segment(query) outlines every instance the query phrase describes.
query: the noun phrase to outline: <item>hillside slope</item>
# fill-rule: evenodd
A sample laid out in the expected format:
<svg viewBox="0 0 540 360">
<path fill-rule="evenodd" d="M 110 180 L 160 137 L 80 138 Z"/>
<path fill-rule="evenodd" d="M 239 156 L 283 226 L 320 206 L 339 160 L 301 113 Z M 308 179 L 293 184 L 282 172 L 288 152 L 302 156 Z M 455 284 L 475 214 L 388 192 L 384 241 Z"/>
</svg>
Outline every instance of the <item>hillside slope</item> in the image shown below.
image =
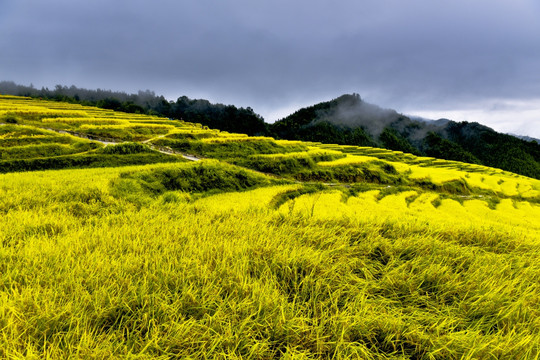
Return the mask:
<svg viewBox="0 0 540 360">
<path fill-rule="evenodd" d="M 279 140 L 218 131 L 197 124 L 35 99 L 0 96 L 0 354 L 0 358 L 221 358 L 384 359 L 535 358 L 540 356 L 540 286 L 540 181 L 494 168 L 376 148 Z M 95 159 L 87 162 L 59 161 L 68 157 Z M 31 169 L 15 166 L 24 163 L 34 165 Z"/>
<path fill-rule="evenodd" d="M 363 101 L 357 94 L 345 95 L 333 100 L 302 109 L 287 117 L 270 125 L 270 133 L 279 138 L 363 146 L 377 146 L 416 154 L 485 165 L 499 168 L 535 178 L 540 179 L 540 144 L 523 140 L 513 136 L 499 133 L 478 123 L 459 122 L 443 119 L 436 121 L 425 121 L 413 120 L 392 110 L 383 109 Z"/>
<path fill-rule="evenodd" d="M 362 101 L 357 94 L 347 95 L 303 109 L 273 124 L 268 124 L 250 108 L 238 108 L 233 105 L 213 104 L 204 99 L 191 99 L 185 96 L 179 97 L 174 103 L 148 90 L 132 94 L 102 90 L 91 90 L 57 85 L 53 90 L 19 85 L 8 81 L 0 81 L 0 93 L 76 103 L 131 113 L 148 114 L 194 122 L 220 130 L 255 135 L 265 135 L 277 138 L 366 146 L 374 146 L 416 154 L 485 165 L 499 168 L 539 179 L 540 175 L 540 143 L 517 137 L 498 133 L 489 128 L 476 123 L 457 123 L 449 120 L 425 121 L 406 117 L 393 110 L 385 109 Z"/>
</svg>

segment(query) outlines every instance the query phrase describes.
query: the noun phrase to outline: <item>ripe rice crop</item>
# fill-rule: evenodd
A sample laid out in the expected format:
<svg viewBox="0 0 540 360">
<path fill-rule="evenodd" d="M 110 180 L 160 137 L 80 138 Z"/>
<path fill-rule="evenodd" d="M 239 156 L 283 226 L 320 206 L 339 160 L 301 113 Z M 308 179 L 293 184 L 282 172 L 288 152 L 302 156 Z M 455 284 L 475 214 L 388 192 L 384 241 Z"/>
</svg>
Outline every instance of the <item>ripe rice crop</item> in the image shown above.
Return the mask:
<svg viewBox="0 0 540 360">
<path fill-rule="evenodd" d="M 313 159 L 322 158 L 333 158 L 337 156 L 340 157 L 344 156 L 342 152 L 337 151 L 321 149 L 317 148 L 311 148 L 306 151 L 282 153 L 274 154 L 266 154 L 254 155 L 254 157 L 262 158 L 275 159 L 301 158 L 315 158 Z M 284 144 L 287 145 L 292 145 L 290 144 Z"/>
<path fill-rule="evenodd" d="M 359 164 L 375 160 L 376 158 L 371 157 L 367 156 L 353 155 L 347 155 L 347 156 L 336 160 L 319 162 L 318 165 L 323 166 L 334 166 L 350 164 Z"/>
<path fill-rule="evenodd" d="M 67 118 L 61 117 L 55 118 L 43 118 L 41 121 L 44 123 L 62 123 L 79 126 L 80 125 L 93 126 L 89 124 L 109 124 L 126 125 L 130 123 L 126 120 L 120 119 L 102 118 L 80 117 L 71 117 Z"/>
<path fill-rule="evenodd" d="M 246 357 L 262 358 L 308 354 L 313 358 L 369 358 L 409 357 L 534 358 L 538 353 L 538 290 L 534 285 L 540 270 L 535 264 L 538 258 L 539 206 L 523 202 L 502 201 L 494 211 L 479 199 L 460 203 L 446 198 L 438 208 L 429 207 L 429 199 L 437 194 L 419 196 L 407 205 L 414 192 L 402 192 L 377 200 L 381 191 L 367 191 L 345 201 L 337 189 L 301 196 L 275 210 L 267 206 L 274 195 L 298 188 L 298 184 L 256 189 L 199 198 L 169 191 L 143 205 L 111 194 L 110 183 L 121 173 L 164 168 L 164 164 L 126 169 L 94 169 L 0 175 L 0 233 L 2 265 L 0 301 L 1 357 L 28 356 L 59 358 L 101 356 Z M 522 228 L 524 221 L 529 221 L 528 231 Z M 501 211 L 513 213 L 501 217 Z"/>
<path fill-rule="evenodd" d="M 72 145 L 55 143 L 51 144 L 41 144 L 18 146 L 13 146 L 6 148 L 0 148 L 0 160 L 22 159 L 42 157 L 49 157 L 79 153 L 97 148 L 97 144 L 88 142 L 84 143 L 80 142 Z"/>
<path fill-rule="evenodd" d="M 264 140 L 269 141 L 274 139 L 268 137 L 258 136 L 249 137 L 245 135 L 232 134 L 224 136 L 221 132 L 218 137 L 212 138 L 206 138 L 199 140 L 205 143 L 216 143 L 239 142 L 254 142 Z"/>
<path fill-rule="evenodd" d="M 410 166 L 411 173 L 409 176 L 410 179 L 419 179 L 428 178 L 434 183 L 439 185 L 445 182 L 455 180 L 459 180 L 463 175 L 459 172 L 455 170 L 434 167 L 430 167 Z"/>
<path fill-rule="evenodd" d="M 297 185 L 282 185 L 270 187 L 266 187 L 250 191 L 233 193 L 226 193 L 203 198 L 197 201 L 197 207 L 199 208 L 203 207 L 217 213 L 244 212 L 252 210 L 255 211 L 259 211 L 267 206 L 280 194 L 299 189 L 301 185 L 295 184 Z"/>
<path fill-rule="evenodd" d="M 191 162 L 101 168 L 53 170 L 0 174 L 0 358 L 92 358 L 383 359 L 540 359 L 540 250 L 540 181 L 486 167 L 429 159 L 379 149 L 280 141 L 219 132 L 188 123 L 185 131 L 171 123 L 140 125 L 141 120 L 158 121 L 145 115 L 134 116 L 82 106 L 0 96 L 0 106 L 41 106 L 44 110 L 81 111 L 89 117 L 126 121 L 128 125 L 90 123 L 80 125 L 83 130 L 114 134 L 123 140 L 136 136 L 173 148 L 222 159 Z M 24 125 L 0 125 L 0 142 L 10 155 L 26 150 L 75 149 L 75 138 L 39 128 L 41 113 L 18 118 Z M 39 159 L 38 163 L 62 159 L 55 167 L 83 159 L 116 165 L 126 161 L 178 161 L 178 156 L 157 153 L 142 143 L 124 143 L 79 154 Z M 267 175 L 240 167 L 253 165 L 254 160 L 290 171 L 288 179 Z M 193 130 L 220 140 L 214 143 L 183 136 Z M 313 158 L 346 156 L 327 167 L 313 162 Z M 356 163 L 348 161 L 368 156 L 373 161 Z M 80 139 L 79 150 L 92 142 Z"/>
<path fill-rule="evenodd" d="M 0 116 L 4 115 L 27 116 L 44 117 L 59 116 L 67 116 L 80 117 L 85 115 L 85 113 L 81 111 L 73 110 L 56 110 L 44 107 L 38 106 L 34 106 L 30 107 L 18 107 L 17 110 L 0 111 Z"/>
<path fill-rule="evenodd" d="M 168 131 L 175 128 L 171 125 L 146 124 L 138 124 L 126 121 L 127 120 L 115 120 L 110 122 L 102 122 L 108 125 L 101 125 L 100 126 L 101 122 L 97 122 L 93 124 L 91 123 L 85 124 L 80 126 L 80 129 L 84 130 L 87 129 L 142 129 L 157 130 Z"/>
</svg>

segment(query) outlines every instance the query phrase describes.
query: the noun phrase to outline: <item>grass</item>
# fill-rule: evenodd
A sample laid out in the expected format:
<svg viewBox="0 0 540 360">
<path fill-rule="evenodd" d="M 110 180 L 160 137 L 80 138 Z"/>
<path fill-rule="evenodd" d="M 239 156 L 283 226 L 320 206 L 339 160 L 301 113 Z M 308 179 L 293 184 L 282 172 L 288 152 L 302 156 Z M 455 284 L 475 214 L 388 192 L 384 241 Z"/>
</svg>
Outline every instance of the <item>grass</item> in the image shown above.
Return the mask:
<svg viewBox="0 0 540 360">
<path fill-rule="evenodd" d="M 255 138 L 205 129 L 198 125 L 141 115 L 124 114 L 74 105 L 0 96 L 0 116 L 17 121 L 0 125 L 0 145 L 11 159 L 0 162 L 0 251 L 0 358 L 65 358 L 330 359 L 536 359 L 540 357 L 540 250 L 540 181 L 493 169 L 378 149 L 273 140 L 269 138 Z M 149 143 L 131 141 L 107 146 L 48 130 L 54 124 L 74 133 L 100 126 L 121 141 L 145 138 Z M 152 144 L 213 158 L 193 163 L 153 150 Z M 76 120 L 83 118 L 111 119 L 121 126 L 112 127 Z M 72 154 L 56 154 L 54 149 L 79 151 Z"/>
<path fill-rule="evenodd" d="M 0 356 L 5 357 L 118 357 L 271 358 L 275 357 L 396 359 L 401 358 L 534 358 L 538 353 L 538 274 L 538 207 L 524 202 L 516 208 L 507 202 L 503 213 L 512 210 L 503 226 L 494 226 L 502 212 L 473 204 L 448 206 L 446 199 L 438 210 L 422 211 L 406 204 L 407 193 L 390 194 L 378 201 L 371 191 L 360 193 L 343 204 L 340 193 L 322 188 L 289 198 L 276 210 L 272 204 L 299 185 L 270 185 L 241 193 L 235 191 L 198 198 L 179 190 L 153 191 L 149 201 L 139 208 L 116 190 L 117 180 L 159 178 L 180 168 L 173 164 L 126 168 L 71 170 L 2 175 L 1 231 Z M 521 222 L 509 221 L 517 215 L 534 224 L 536 231 L 524 233 Z M 474 214 L 485 221 L 464 221 L 453 207 L 459 206 L 469 217 Z M 345 216 L 347 207 L 370 215 Z M 180 169 L 196 169 L 200 164 L 184 164 Z M 286 201 L 297 201 L 292 213 Z M 5 197 L 24 186 L 26 191 Z"/>
</svg>

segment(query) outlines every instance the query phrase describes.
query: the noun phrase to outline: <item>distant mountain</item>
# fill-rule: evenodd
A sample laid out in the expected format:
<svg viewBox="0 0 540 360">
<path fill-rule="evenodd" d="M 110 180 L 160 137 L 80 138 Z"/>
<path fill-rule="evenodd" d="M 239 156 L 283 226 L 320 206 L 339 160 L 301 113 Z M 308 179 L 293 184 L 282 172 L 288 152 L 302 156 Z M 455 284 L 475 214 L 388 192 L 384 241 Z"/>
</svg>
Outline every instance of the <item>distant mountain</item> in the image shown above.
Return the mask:
<svg viewBox="0 0 540 360">
<path fill-rule="evenodd" d="M 8 81 L 0 81 L 0 94 L 28 96 L 95 106 L 119 111 L 157 115 L 194 122 L 224 131 L 271 136 L 278 138 L 362 146 L 371 146 L 446 159 L 486 165 L 540 179 L 540 141 L 526 137 L 519 137 L 498 133 L 492 129 L 477 123 L 457 122 L 446 119 L 432 120 L 400 114 L 394 110 L 386 109 L 363 101 L 358 94 L 346 94 L 327 102 L 300 109 L 291 115 L 272 124 L 265 123 L 263 118 L 250 108 L 238 108 L 233 105 L 213 104 L 204 99 L 193 99 L 183 96 L 174 101 L 169 101 L 149 90 L 131 94 L 98 89 L 94 90 L 57 85 L 52 89 L 18 85 Z"/>
<path fill-rule="evenodd" d="M 448 119 L 430 120 L 402 115 L 391 109 L 385 109 L 363 101 L 358 94 L 344 95 L 332 100 L 301 109 L 287 117 L 269 125 L 269 134 L 278 138 L 364 146 L 376 146 L 421 155 L 486 165 L 540 179 L 540 144 L 509 135 L 498 133 L 489 127 L 473 122 L 456 122 Z"/>
<path fill-rule="evenodd" d="M 536 142 L 540 144 L 540 139 L 535 138 L 527 136 L 512 134 L 510 133 L 509 135 L 513 136 L 526 141 L 531 142 Z"/>
</svg>

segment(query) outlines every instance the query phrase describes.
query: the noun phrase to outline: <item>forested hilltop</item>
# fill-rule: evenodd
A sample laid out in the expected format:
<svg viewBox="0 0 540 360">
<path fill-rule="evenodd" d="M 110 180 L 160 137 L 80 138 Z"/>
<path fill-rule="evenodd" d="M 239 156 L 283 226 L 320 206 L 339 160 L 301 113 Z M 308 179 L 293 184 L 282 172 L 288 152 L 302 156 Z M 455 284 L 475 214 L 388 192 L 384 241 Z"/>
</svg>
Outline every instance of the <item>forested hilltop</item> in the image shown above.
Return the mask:
<svg viewBox="0 0 540 360">
<path fill-rule="evenodd" d="M 535 178 L 540 178 L 540 144 L 535 141 L 526 141 L 513 136 L 499 133 L 490 128 L 474 122 L 457 122 L 445 119 L 434 121 L 414 120 L 393 110 L 384 109 L 365 102 L 356 94 L 340 96 L 332 101 L 320 103 L 297 111 L 291 115 L 271 125 L 270 130 L 273 135 L 279 138 L 351 145 L 383 147 L 388 149 L 452 160 L 485 165 L 499 168 Z"/>
<path fill-rule="evenodd" d="M 176 102 L 167 100 L 162 96 L 158 96 L 151 90 L 140 91 L 136 94 L 130 94 L 103 89 L 91 90 L 70 86 L 70 87 L 58 85 L 53 89 L 44 88 L 38 89 L 32 86 L 24 86 L 3 80 L 0 84 L 0 94 L 23 96 L 94 106 L 106 109 L 131 113 L 162 116 L 202 124 L 219 130 L 244 133 L 250 135 L 258 135 L 266 132 L 266 125 L 262 117 L 254 112 L 251 108 L 238 108 L 234 105 L 214 104 L 204 99 L 191 99 L 186 96 L 179 97 Z"/>
<path fill-rule="evenodd" d="M 216 129 L 253 135 L 264 135 L 282 139 L 312 141 L 349 145 L 378 147 L 415 154 L 490 166 L 540 179 L 540 144 L 497 132 L 490 128 L 474 122 L 457 122 L 445 119 L 434 121 L 423 121 L 412 119 L 393 110 L 386 109 L 364 102 L 358 94 L 346 95 L 299 110 L 287 117 L 272 124 L 265 123 L 263 118 L 250 108 L 238 108 L 233 105 L 213 104 L 203 99 L 193 99 L 183 96 L 174 101 L 169 101 L 149 90 L 131 94 L 98 89 L 92 90 L 57 85 L 53 90 L 46 88 L 37 89 L 32 86 L 23 86 L 10 82 L 0 82 L 0 93 L 36 97 L 95 106 L 118 111 L 164 116 L 202 124 Z"/>
</svg>

